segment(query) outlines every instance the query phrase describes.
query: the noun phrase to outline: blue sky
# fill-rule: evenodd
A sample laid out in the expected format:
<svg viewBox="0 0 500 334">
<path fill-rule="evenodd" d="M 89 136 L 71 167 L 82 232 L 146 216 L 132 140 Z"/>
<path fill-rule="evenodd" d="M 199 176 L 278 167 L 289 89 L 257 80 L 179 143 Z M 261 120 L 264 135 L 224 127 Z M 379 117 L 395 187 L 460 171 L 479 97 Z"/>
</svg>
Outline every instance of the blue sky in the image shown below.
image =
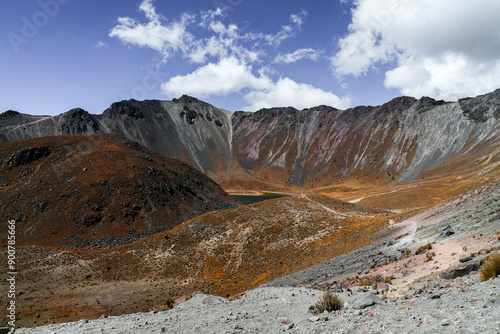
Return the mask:
<svg viewBox="0 0 500 334">
<path fill-rule="evenodd" d="M 307 1 L 303 0 L 197 0 L 175 1 L 149 0 L 3 0 L 0 7 L 0 112 L 11 109 L 26 113 L 54 115 L 79 106 L 94 114 L 102 113 L 111 103 L 129 98 L 169 100 L 187 94 L 229 110 L 257 110 L 262 107 L 291 106 L 302 108 L 325 104 L 342 109 L 359 105 L 379 105 L 399 95 L 424 96 L 448 100 L 485 93 L 500 87 L 500 2 L 495 0 L 473 2 L 462 0 L 328 0 Z"/>
</svg>

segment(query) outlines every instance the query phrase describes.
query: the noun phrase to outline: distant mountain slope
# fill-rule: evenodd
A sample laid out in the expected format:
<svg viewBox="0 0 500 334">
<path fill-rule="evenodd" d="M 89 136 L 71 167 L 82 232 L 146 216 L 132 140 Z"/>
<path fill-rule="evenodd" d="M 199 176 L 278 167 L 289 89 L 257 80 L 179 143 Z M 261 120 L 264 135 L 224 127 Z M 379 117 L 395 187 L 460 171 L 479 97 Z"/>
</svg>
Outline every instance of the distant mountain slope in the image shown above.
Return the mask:
<svg viewBox="0 0 500 334">
<path fill-rule="evenodd" d="M 15 115 L 11 112 L 0 114 L 0 141 L 10 141 L 47 135 L 108 133 L 119 134 L 169 156 L 180 159 L 207 173 L 226 188 L 239 186 L 275 189 L 290 186 L 309 188 L 334 186 L 348 180 L 359 183 L 388 184 L 414 180 L 431 170 L 442 174 L 466 170 L 479 161 L 486 162 L 496 168 L 500 147 L 500 89 L 488 94 L 452 102 L 437 101 L 424 97 L 419 100 L 409 97 L 400 97 L 378 107 L 364 106 L 343 110 L 322 106 L 301 110 L 289 107 L 264 109 L 254 113 L 246 112 L 232 113 L 187 96 L 171 101 L 124 101 L 115 103 L 101 115 L 91 115 L 80 109 L 74 109 L 62 115 L 31 120 L 27 117 L 25 123 L 12 120 Z"/>
<path fill-rule="evenodd" d="M 140 101 L 131 100 L 114 103 L 100 115 L 93 115 L 80 108 L 73 109 L 63 114 L 51 117 L 40 117 L 24 115 L 25 122 L 20 121 L 19 113 L 10 111 L 0 114 L 0 142 L 5 142 L 45 136 L 60 135 L 99 134 L 109 133 L 124 136 L 169 157 L 176 158 L 186 162 L 195 167 L 205 171 L 213 170 L 231 164 L 231 112 L 216 108 L 208 104 L 187 96 L 171 101 Z"/>
<path fill-rule="evenodd" d="M 342 111 L 324 106 L 298 111 L 292 108 L 277 108 L 261 110 L 255 113 L 238 112 L 233 115 L 233 144 L 237 160 L 248 171 L 254 173 L 259 180 L 270 180 L 279 178 L 282 183 L 307 186 L 318 185 L 325 186 L 343 178 L 353 178 L 370 181 L 382 180 L 386 182 L 414 180 L 425 170 L 443 163 L 452 156 L 472 153 L 481 155 L 498 154 L 500 133 L 500 89 L 493 93 L 473 99 L 462 100 L 454 103 L 447 103 L 426 98 L 418 100 L 407 97 L 397 98 L 379 107 L 358 107 Z"/>
<path fill-rule="evenodd" d="M 104 135 L 89 136 L 52 136 L 0 144 L 0 215 L 6 219 L 16 219 L 17 242 L 53 246 L 59 244 L 80 246 L 93 245 L 123 244 L 169 229 L 189 219 L 208 211 L 231 208 L 236 206 L 236 202 L 211 179 L 183 162 L 165 157 L 123 137 Z M 6 239 L 6 225 L 2 225 L 0 240 Z"/>
</svg>

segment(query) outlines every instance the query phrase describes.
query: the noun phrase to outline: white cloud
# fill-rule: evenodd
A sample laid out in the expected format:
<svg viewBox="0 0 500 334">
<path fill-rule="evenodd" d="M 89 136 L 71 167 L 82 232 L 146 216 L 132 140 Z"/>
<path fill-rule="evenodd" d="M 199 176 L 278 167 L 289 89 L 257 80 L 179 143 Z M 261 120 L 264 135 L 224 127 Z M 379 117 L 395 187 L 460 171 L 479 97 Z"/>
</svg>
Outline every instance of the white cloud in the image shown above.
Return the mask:
<svg viewBox="0 0 500 334">
<path fill-rule="evenodd" d="M 232 57 L 222 59 L 218 64 L 209 63 L 184 76 L 176 76 L 161 85 L 162 91 L 171 98 L 186 94 L 203 98 L 212 95 L 224 96 L 235 92 L 248 91 L 243 97 L 248 104 L 244 109 L 254 111 L 267 107 L 290 106 L 300 109 L 324 104 L 343 109 L 350 107 L 350 98 L 340 98 L 332 93 L 324 91 L 311 85 L 296 82 L 288 78 L 280 79 L 275 83 L 265 74 L 265 70 L 261 69 L 257 78 L 252 72 L 252 68 Z"/>
<path fill-rule="evenodd" d="M 308 59 L 316 61 L 318 58 L 320 54 L 320 52 L 316 50 L 309 48 L 302 48 L 304 49 L 299 49 L 293 52 L 294 53 L 289 53 L 284 55 L 280 54 L 275 58 L 274 63 L 285 63 L 287 64 L 296 62 L 303 59 Z"/>
<path fill-rule="evenodd" d="M 220 59 L 222 60 L 216 64 L 211 63 L 199 68 L 193 72 L 184 76 L 176 76 L 161 85 L 162 91 L 167 95 L 172 97 L 179 96 L 183 94 L 193 95 L 199 97 L 206 97 L 210 95 L 216 95 L 223 96 L 246 89 L 263 89 L 271 85 L 270 79 L 264 75 L 257 77 L 252 73 L 252 68 L 233 57 Z"/>
<path fill-rule="evenodd" d="M 308 14 L 307 13 L 304 9 L 300 14 L 292 14 L 290 17 L 290 22 L 297 25 L 298 28 L 300 29 L 303 24 L 304 17 Z"/>
<path fill-rule="evenodd" d="M 291 24 L 282 26 L 280 30 L 275 34 L 251 33 L 246 35 L 245 38 L 251 39 L 257 41 L 263 40 L 269 45 L 274 47 L 278 47 L 283 41 L 292 37 L 300 30 L 303 24 L 305 16 L 307 15 L 307 11 L 303 11 L 298 14 L 292 14 L 289 19 Z"/>
<path fill-rule="evenodd" d="M 339 76 L 351 74 L 357 76 L 363 75 L 380 64 L 394 64 L 394 68 L 386 73 L 385 85 L 389 88 L 397 88 L 404 94 L 416 96 L 428 95 L 437 98 L 448 99 L 484 93 L 500 87 L 500 55 L 498 51 L 500 47 L 500 21 L 497 16 L 500 11 L 500 2 L 493 0 L 484 0 L 477 2 L 471 2 L 467 0 L 422 0 L 418 1 L 370 0 L 357 0 L 352 13 L 352 22 L 349 27 L 349 34 L 339 41 L 340 50 L 331 60 L 334 73 Z"/>
<path fill-rule="evenodd" d="M 103 41 L 101 40 L 99 40 L 94 46 L 94 48 L 110 47 L 109 46 L 109 45 Z"/>
<path fill-rule="evenodd" d="M 500 62 L 492 63 L 482 63 L 472 60 L 464 55 L 450 52 L 439 58 L 434 57 L 416 58 L 410 59 L 393 70 L 387 72 L 384 84 L 388 87 L 398 88 L 404 95 L 420 97 L 425 96 L 430 96 L 441 99 L 454 100 L 468 96 L 476 96 L 493 90 L 500 87 Z"/>
<path fill-rule="evenodd" d="M 186 49 L 194 37 L 186 31 L 187 27 L 193 20 L 193 16 L 185 13 L 181 16 L 180 20 L 172 22 L 167 25 L 163 25 L 160 17 L 156 12 L 151 0 L 144 0 L 140 5 L 139 9 L 145 14 L 149 21 L 148 23 L 141 23 L 132 18 L 126 17 L 122 17 L 118 18 L 118 24 L 110 31 L 109 36 L 118 38 L 126 44 L 133 44 L 138 46 L 151 48 L 161 53 L 166 60 L 174 51 Z"/>
<path fill-rule="evenodd" d="M 320 105 L 327 105 L 335 107 L 339 109 L 344 109 L 350 106 L 351 101 L 349 97 L 340 98 L 332 93 L 316 88 L 311 85 L 296 82 L 288 78 L 284 78 L 272 84 L 269 88 L 261 90 L 255 90 L 245 94 L 244 99 L 250 104 L 244 108 L 246 110 L 255 111 L 263 108 L 287 106 L 292 106 L 298 109 L 308 108 Z"/>
<path fill-rule="evenodd" d="M 276 83 L 271 77 L 276 75 L 275 69 L 266 66 L 264 60 L 289 63 L 304 59 L 318 60 L 320 52 L 313 49 L 299 49 L 290 54 L 275 56 L 277 47 L 285 40 L 296 35 L 304 23 L 305 11 L 290 16 L 288 25 L 283 25 L 278 32 L 269 34 L 242 31 L 236 24 L 226 24 L 222 21 L 227 14 L 224 10 L 205 11 L 197 15 L 183 14 L 179 20 L 169 22 L 157 13 L 151 0 L 143 0 L 139 8 L 149 22 L 144 23 L 128 17 L 118 18 L 118 23 L 110 32 L 110 37 L 116 37 L 126 44 L 152 48 L 162 54 L 165 61 L 175 54 L 179 54 L 190 63 L 200 66 L 190 73 L 172 77 L 161 85 L 162 92 L 171 98 L 187 94 L 202 98 L 214 95 L 223 96 L 233 93 L 239 93 L 248 104 L 247 110 L 255 110 L 265 107 L 289 105 L 299 108 L 311 107 L 322 104 L 332 105 L 338 108 L 347 108 L 350 104 L 350 98 L 340 98 L 332 93 L 303 83 L 297 83 L 289 78 L 279 79 Z M 204 30 L 201 37 L 197 37 L 192 31 L 199 33 L 200 29 Z M 197 22 L 196 30 L 191 28 Z"/>
</svg>

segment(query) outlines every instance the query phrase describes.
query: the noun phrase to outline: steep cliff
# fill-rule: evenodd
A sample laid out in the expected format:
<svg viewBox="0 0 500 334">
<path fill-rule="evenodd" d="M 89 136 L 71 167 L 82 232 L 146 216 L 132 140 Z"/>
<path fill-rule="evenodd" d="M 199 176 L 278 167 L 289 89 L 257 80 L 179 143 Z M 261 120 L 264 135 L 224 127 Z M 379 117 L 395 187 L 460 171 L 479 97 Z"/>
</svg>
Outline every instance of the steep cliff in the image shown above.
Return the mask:
<svg viewBox="0 0 500 334">
<path fill-rule="evenodd" d="M 261 110 L 255 113 L 237 112 L 233 114 L 233 142 L 235 157 L 243 168 L 260 180 L 279 182 L 287 185 L 324 186 L 349 178 L 374 182 L 401 182 L 416 179 L 425 170 L 443 163 L 452 157 L 456 159 L 467 154 L 479 157 L 488 156 L 498 156 L 500 132 L 499 112 L 500 108 L 500 89 L 490 94 L 471 99 L 445 103 L 428 98 L 417 99 L 406 97 L 397 98 L 381 106 L 373 107 L 358 107 L 346 110 L 338 110 L 325 106 L 301 110 L 290 108 L 277 108 Z"/>
</svg>

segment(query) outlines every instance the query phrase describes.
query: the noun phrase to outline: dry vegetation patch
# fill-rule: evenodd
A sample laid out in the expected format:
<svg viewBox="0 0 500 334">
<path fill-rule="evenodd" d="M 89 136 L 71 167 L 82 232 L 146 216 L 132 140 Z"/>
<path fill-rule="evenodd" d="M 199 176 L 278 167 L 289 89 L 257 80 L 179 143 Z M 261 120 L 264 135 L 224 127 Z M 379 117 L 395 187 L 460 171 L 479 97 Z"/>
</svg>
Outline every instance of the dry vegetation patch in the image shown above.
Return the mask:
<svg viewBox="0 0 500 334">
<path fill-rule="evenodd" d="M 26 247 L 20 257 L 23 263 L 21 288 L 25 293 L 19 296 L 20 302 L 27 306 L 20 318 L 23 325 L 39 325 L 49 322 L 57 322 L 136 312 L 165 309 L 169 307 L 170 300 L 188 296 L 196 291 L 207 292 L 225 297 L 235 295 L 278 277 L 301 270 L 364 246 L 376 239 L 375 234 L 389 225 L 387 221 L 393 217 L 378 211 L 370 212 L 365 208 L 355 211 L 364 211 L 363 216 L 341 217 L 304 198 L 292 196 L 258 203 L 239 208 L 208 213 L 163 232 L 127 245 L 78 249 L 56 249 L 41 247 Z M 329 207 L 329 199 L 314 198 Z"/>
<path fill-rule="evenodd" d="M 500 254 L 496 253 L 492 253 L 494 254 L 490 254 L 480 268 L 479 273 L 480 278 L 482 281 L 486 281 L 492 278 L 494 278 L 500 275 Z"/>
</svg>

